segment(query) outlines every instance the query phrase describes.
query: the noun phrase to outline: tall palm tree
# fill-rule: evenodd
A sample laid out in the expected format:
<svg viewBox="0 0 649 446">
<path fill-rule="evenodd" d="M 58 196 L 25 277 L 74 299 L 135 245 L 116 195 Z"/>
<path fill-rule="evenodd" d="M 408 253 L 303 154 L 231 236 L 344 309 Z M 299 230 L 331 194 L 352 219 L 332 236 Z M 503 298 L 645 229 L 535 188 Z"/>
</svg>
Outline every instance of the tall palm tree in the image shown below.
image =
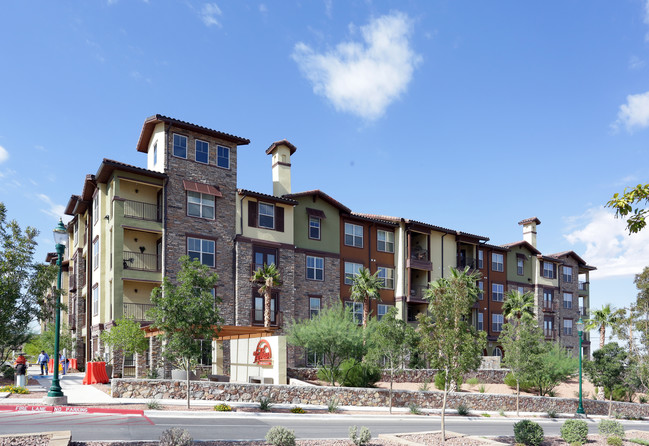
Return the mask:
<svg viewBox="0 0 649 446">
<path fill-rule="evenodd" d="M 352 277 L 351 294 L 351 299 L 355 302 L 363 302 L 363 316 L 362 323 L 364 328 L 365 326 L 366 328 L 370 310 L 370 300 L 376 300 L 380 299 L 380 290 L 384 285 L 383 279 L 378 276 L 378 271 L 372 275 L 369 270 L 370 269 L 362 268 Z"/>
<path fill-rule="evenodd" d="M 534 308 L 534 295 L 530 291 L 523 294 L 517 291 L 510 291 L 506 294 L 502 309 L 504 317 L 508 320 L 516 321 L 517 325 L 521 319 L 527 319 L 531 320 L 535 317 Z"/>
<path fill-rule="evenodd" d="M 280 274 L 275 264 L 271 263 L 270 265 L 265 264 L 256 270 L 251 278 L 251 281 L 256 282 L 261 282 L 262 284 L 259 289 L 259 293 L 264 295 L 264 327 L 270 327 L 271 323 L 271 298 L 273 289 L 281 285 Z"/>
<path fill-rule="evenodd" d="M 593 311 L 590 318 L 585 322 L 585 330 L 591 330 L 597 328 L 600 334 L 600 350 L 605 344 L 605 335 L 607 326 L 615 327 L 624 315 L 624 310 L 621 309 L 617 310 L 611 307 L 611 304 L 606 304 L 600 309 Z"/>
</svg>

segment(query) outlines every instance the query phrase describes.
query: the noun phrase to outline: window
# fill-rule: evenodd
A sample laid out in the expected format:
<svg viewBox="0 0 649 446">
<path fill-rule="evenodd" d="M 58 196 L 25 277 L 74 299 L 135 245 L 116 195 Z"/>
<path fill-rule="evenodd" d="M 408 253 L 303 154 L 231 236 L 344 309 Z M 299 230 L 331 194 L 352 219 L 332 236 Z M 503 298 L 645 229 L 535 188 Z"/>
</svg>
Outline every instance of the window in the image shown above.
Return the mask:
<svg viewBox="0 0 649 446">
<path fill-rule="evenodd" d="M 321 222 L 320 218 L 314 217 L 309 217 L 309 233 L 308 237 L 311 239 L 320 240 L 321 236 L 321 231 L 320 233 L 321 227 Z"/>
<path fill-rule="evenodd" d="M 253 302 L 253 324 L 264 324 L 264 296 L 260 296 L 258 292 L 254 297 Z M 277 325 L 278 302 L 279 296 L 277 293 L 273 293 L 271 297 L 270 305 L 271 307 L 270 311 L 271 313 L 270 317 L 270 321 L 272 325 Z"/>
<path fill-rule="evenodd" d="M 518 293 L 522 295 L 525 294 L 525 290 L 524 287 L 520 286 L 518 286 L 517 289 Z"/>
<path fill-rule="evenodd" d="M 259 216 L 258 225 L 259 227 L 273 229 L 274 227 L 274 205 L 260 202 L 259 205 Z"/>
<path fill-rule="evenodd" d="M 319 356 L 315 353 L 307 349 L 305 353 L 306 355 L 306 366 L 309 367 L 318 367 L 325 363 L 324 357 L 324 353 Z"/>
<path fill-rule="evenodd" d="M 478 281 L 477 283 L 479 291 L 479 292 L 478 296 L 479 300 L 483 300 L 484 296 L 484 284 L 482 281 Z"/>
<path fill-rule="evenodd" d="M 377 309 L 377 319 L 380 321 L 388 312 L 393 306 L 391 305 L 382 304 L 378 304 Z"/>
<path fill-rule="evenodd" d="M 502 327 L 504 320 L 503 315 L 498 313 L 493 313 L 492 316 L 492 331 L 495 332 L 500 332 L 502 331 Z"/>
<path fill-rule="evenodd" d="M 497 346 L 498 347 L 495 347 L 493 352 L 493 356 L 502 358 L 503 357 L 503 353 L 501 348 Z"/>
<path fill-rule="evenodd" d="M 383 281 L 383 288 L 388 289 L 394 289 L 394 268 L 378 267 L 377 270 L 378 273 L 377 276 L 379 278 Z"/>
<path fill-rule="evenodd" d="M 222 146 L 217 146 L 217 166 L 222 168 L 229 169 L 230 167 L 230 148 Z"/>
<path fill-rule="evenodd" d="M 345 270 L 344 283 L 347 285 L 352 285 L 352 279 L 354 275 L 358 274 L 361 268 L 363 268 L 363 266 L 364 265 L 350 262 L 345 262 Z"/>
<path fill-rule="evenodd" d="M 551 279 L 555 278 L 554 277 L 554 266 L 552 263 L 548 262 L 543 262 L 543 277 Z"/>
<path fill-rule="evenodd" d="M 95 285 L 92 289 L 92 306 L 93 316 L 97 316 L 98 315 L 99 307 L 99 292 L 98 285 Z"/>
<path fill-rule="evenodd" d="M 187 158 L 187 137 L 182 135 L 173 134 L 173 155 L 177 157 L 183 158 Z"/>
<path fill-rule="evenodd" d="M 316 317 L 320 314 L 321 304 L 321 299 L 318 297 L 311 297 L 309 298 L 310 308 L 309 312 L 310 316 L 310 320 Z"/>
<path fill-rule="evenodd" d="M 484 314 L 479 312 L 477 314 L 477 330 L 482 331 L 484 330 Z"/>
<path fill-rule="evenodd" d="M 208 339 L 202 340 L 197 340 L 200 344 L 200 348 L 201 352 L 200 357 L 199 364 L 205 366 L 212 366 L 212 341 Z"/>
<path fill-rule="evenodd" d="M 76 246 L 78 245 L 79 229 L 79 220 L 78 220 L 74 222 L 73 230 L 74 246 Z"/>
<path fill-rule="evenodd" d="M 571 309 L 573 305 L 573 295 L 572 293 L 564 292 L 563 295 L 563 308 L 567 309 Z"/>
<path fill-rule="evenodd" d="M 153 165 L 155 166 L 157 163 L 157 142 L 154 143 L 153 152 Z"/>
<path fill-rule="evenodd" d="M 96 224 L 98 220 L 99 216 L 99 196 L 98 194 L 94 196 L 93 203 L 93 224 Z"/>
<path fill-rule="evenodd" d="M 563 322 L 564 331 L 564 335 L 568 336 L 572 336 L 573 319 L 564 319 Z"/>
<path fill-rule="evenodd" d="M 189 216 L 210 219 L 214 219 L 215 213 L 215 197 L 212 195 L 189 191 L 187 193 L 187 213 Z"/>
<path fill-rule="evenodd" d="M 263 247 L 259 246 L 255 246 L 253 249 L 253 257 L 254 263 L 253 268 L 253 272 L 260 268 L 263 268 L 264 265 L 269 265 L 273 264 L 278 265 L 277 256 L 277 250 L 274 248 Z"/>
<path fill-rule="evenodd" d="M 215 267 L 215 242 L 211 240 L 202 239 L 189 237 L 187 240 L 188 244 L 188 254 L 191 260 L 197 259 L 204 265 L 211 267 Z"/>
<path fill-rule="evenodd" d="M 504 270 L 504 258 L 503 254 L 492 253 L 492 270 L 494 271 L 503 272 Z"/>
<path fill-rule="evenodd" d="M 92 262 L 93 266 L 93 270 L 96 270 L 99 266 L 99 240 L 97 237 L 93 242 L 92 246 L 93 252 Z"/>
<path fill-rule="evenodd" d="M 345 239 L 344 243 L 348 246 L 352 246 L 362 248 L 363 246 L 363 228 L 362 226 L 350 223 L 345 223 Z"/>
<path fill-rule="evenodd" d="M 377 230 L 377 250 L 380 251 L 392 253 L 394 252 L 394 232 L 387 231 L 383 230 Z"/>
<path fill-rule="evenodd" d="M 563 277 L 563 281 L 567 283 L 571 283 L 572 281 L 573 275 L 573 271 L 572 267 L 567 266 L 563 266 L 562 269 Z"/>
<path fill-rule="evenodd" d="M 195 160 L 202 163 L 207 164 L 209 163 L 209 145 L 206 141 L 196 140 L 195 143 Z"/>
<path fill-rule="evenodd" d="M 493 283 L 492 286 L 492 301 L 499 302 L 503 302 L 504 298 L 504 285 L 495 283 Z"/>
<path fill-rule="evenodd" d="M 481 269 L 483 268 L 484 262 L 484 251 L 482 250 L 478 250 L 478 268 Z"/>
<path fill-rule="evenodd" d="M 316 280 L 320 281 L 324 280 L 324 258 L 320 257 L 310 256 L 306 256 L 306 278 L 310 280 Z"/>
<path fill-rule="evenodd" d="M 523 275 L 524 273 L 524 263 L 523 259 L 518 258 L 517 261 L 517 274 L 519 275 Z"/>
<path fill-rule="evenodd" d="M 550 290 L 545 290 L 545 288 L 543 292 L 544 300 L 544 304 L 543 302 L 544 309 L 552 310 L 553 308 L 553 292 Z"/>
<path fill-rule="evenodd" d="M 359 302 L 353 302 L 347 301 L 349 302 L 345 302 L 346 308 L 350 308 L 351 309 L 354 320 L 357 324 L 362 324 L 363 314 L 363 304 Z"/>
</svg>

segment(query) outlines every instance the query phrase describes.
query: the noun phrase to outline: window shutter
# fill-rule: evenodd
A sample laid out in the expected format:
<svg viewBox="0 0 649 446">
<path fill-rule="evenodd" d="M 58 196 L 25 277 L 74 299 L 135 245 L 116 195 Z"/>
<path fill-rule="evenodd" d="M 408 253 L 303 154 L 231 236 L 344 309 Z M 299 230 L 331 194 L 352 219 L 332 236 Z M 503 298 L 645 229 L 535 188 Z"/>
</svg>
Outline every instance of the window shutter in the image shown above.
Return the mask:
<svg viewBox="0 0 649 446">
<path fill-rule="evenodd" d="M 275 206 L 275 226 L 276 230 L 280 232 L 284 232 L 284 208 L 277 206 Z"/>
<path fill-rule="evenodd" d="M 248 201 L 248 226 L 251 227 L 257 227 L 257 202 L 252 201 Z"/>
</svg>

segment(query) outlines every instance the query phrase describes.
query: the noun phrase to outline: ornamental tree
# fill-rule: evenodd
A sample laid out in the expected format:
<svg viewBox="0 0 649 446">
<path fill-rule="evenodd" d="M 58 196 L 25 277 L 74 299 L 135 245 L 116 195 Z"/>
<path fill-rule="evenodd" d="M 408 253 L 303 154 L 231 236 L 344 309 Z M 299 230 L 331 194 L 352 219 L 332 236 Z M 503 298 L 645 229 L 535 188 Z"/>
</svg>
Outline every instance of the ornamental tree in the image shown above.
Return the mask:
<svg viewBox="0 0 649 446">
<path fill-rule="evenodd" d="M 148 342 L 138 322 L 136 322 L 131 318 L 124 318 L 116 321 L 110 330 L 101 332 L 100 339 L 113 349 L 121 350 L 122 354 L 122 378 L 124 375 L 125 358 L 127 354 L 144 353 L 148 347 Z"/>
<path fill-rule="evenodd" d="M 627 352 L 615 342 L 611 342 L 592 353 L 593 360 L 584 363 L 584 369 L 591 382 L 596 385 L 603 387 L 605 391 L 609 393 L 609 410 L 608 415 L 610 418 L 612 410 L 613 390 L 616 386 L 624 381 L 627 368 Z"/>
<path fill-rule="evenodd" d="M 160 330 L 163 342 L 165 346 L 163 354 L 167 360 L 176 362 L 180 357 L 181 362 L 187 373 L 187 407 L 190 408 L 190 363 L 198 361 L 201 355 L 201 345 L 197 340 L 214 338 L 218 335 L 222 321 L 218 305 L 222 301 L 213 294 L 219 276 L 205 265 L 201 264 L 197 259 L 191 260 L 188 256 L 184 256 L 180 258 L 181 268 L 174 282 L 165 276 L 161 286 L 154 289 L 151 295 L 151 301 L 154 305 L 147 315 L 152 319 L 152 326 Z"/>
</svg>

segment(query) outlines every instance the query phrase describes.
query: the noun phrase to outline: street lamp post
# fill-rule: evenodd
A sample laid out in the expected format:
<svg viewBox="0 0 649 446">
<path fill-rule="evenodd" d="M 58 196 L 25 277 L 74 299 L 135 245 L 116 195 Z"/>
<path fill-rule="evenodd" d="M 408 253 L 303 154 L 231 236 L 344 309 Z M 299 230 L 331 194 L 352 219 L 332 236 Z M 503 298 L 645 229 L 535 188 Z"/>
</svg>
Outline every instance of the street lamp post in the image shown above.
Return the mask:
<svg viewBox="0 0 649 446">
<path fill-rule="evenodd" d="M 579 404 L 576 413 L 578 415 L 585 415 L 585 413 L 582 402 L 582 358 L 583 354 L 582 345 L 583 339 L 584 323 L 580 315 L 580 319 L 576 322 L 579 338 Z"/>
<path fill-rule="evenodd" d="M 52 383 L 46 398 L 44 402 L 52 404 L 67 404 L 67 397 L 65 397 L 60 386 L 59 375 L 59 354 L 61 306 L 62 272 L 62 267 L 63 257 L 68 240 L 67 231 L 61 219 L 53 232 L 57 257 L 58 274 L 57 281 L 56 305 L 55 308 L 56 315 L 55 322 L 55 339 L 53 364 L 54 366 Z"/>
</svg>

